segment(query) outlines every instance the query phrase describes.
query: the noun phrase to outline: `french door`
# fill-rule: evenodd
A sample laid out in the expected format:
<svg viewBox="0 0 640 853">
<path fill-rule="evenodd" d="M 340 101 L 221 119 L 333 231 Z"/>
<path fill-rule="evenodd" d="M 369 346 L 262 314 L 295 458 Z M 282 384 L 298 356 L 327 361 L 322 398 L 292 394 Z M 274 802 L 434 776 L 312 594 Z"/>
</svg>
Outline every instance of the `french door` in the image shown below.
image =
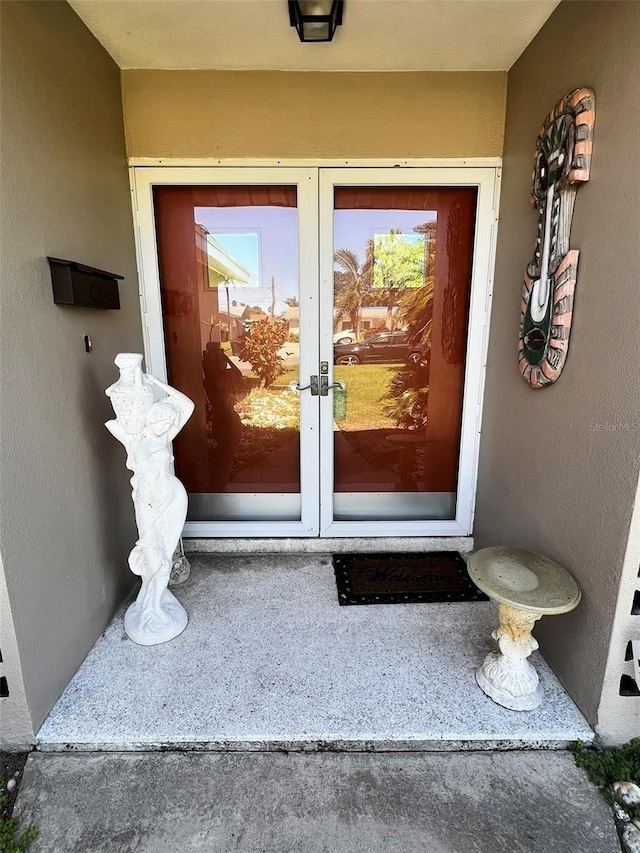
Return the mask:
<svg viewBox="0 0 640 853">
<path fill-rule="evenodd" d="M 132 169 L 147 369 L 189 395 L 196 403 L 194 414 L 174 444 L 176 472 L 189 492 L 189 508 L 185 536 L 340 536 L 465 535 L 471 532 L 491 273 L 496 172 L 494 168 L 381 168 L 217 167 L 145 167 Z"/>
</svg>

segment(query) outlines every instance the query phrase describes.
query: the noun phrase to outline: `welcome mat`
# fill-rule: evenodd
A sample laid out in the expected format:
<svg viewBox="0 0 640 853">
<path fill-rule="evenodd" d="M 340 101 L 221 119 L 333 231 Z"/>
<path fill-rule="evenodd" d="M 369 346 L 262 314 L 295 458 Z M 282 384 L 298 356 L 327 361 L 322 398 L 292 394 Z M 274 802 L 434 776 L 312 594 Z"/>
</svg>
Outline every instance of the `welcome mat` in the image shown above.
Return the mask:
<svg viewBox="0 0 640 853">
<path fill-rule="evenodd" d="M 458 552 L 427 552 L 411 554 L 333 554 L 333 561 L 340 605 L 407 603 L 423 603 L 469 601 L 487 601 L 488 597 L 473 584 L 468 575 L 464 561 Z"/>
</svg>

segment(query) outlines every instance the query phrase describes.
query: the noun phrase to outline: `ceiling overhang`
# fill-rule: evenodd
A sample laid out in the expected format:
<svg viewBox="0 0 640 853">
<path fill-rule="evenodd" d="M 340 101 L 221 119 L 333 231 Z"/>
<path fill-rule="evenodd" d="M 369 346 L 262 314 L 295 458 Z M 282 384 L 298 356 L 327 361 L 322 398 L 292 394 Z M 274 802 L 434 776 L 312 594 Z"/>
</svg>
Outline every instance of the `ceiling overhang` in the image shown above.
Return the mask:
<svg viewBox="0 0 640 853">
<path fill-rule="evenodd" d="M 122 69 L 191 69 L 317 71 L 506 71 L 515 62 L 558 4 L 559 0 L 345 0 L 344 22 L 331 43 L 302 44 L 290 24 L 286 0 L 69 0 L 71 6 Z"/>
</svg>

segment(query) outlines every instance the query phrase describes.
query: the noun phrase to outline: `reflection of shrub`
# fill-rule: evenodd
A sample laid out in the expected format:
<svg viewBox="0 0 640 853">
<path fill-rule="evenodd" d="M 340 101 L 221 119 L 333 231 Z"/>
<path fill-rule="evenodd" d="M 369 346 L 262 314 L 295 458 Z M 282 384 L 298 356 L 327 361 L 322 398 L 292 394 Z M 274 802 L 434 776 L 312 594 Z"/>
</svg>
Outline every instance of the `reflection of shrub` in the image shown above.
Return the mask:
<svg viewBox="0 0 640 853">
<path fill-rule="evenodd" d="M 281 391 L 261 389 L 253 389 L 236 408 L 240 416 L 243 425 L 261 428 L 286 429 L 290 428 L 297 429 L 299 425 L 299 398 L 297 393 L 287 389 Z"/>
<path fill-rule="evenodd" d="M 282 363 L 283 359 L 278 352 L 288 338 L 288 322 L 282 319 L 266 318 L 252 324 L 251 333 L 245 336 L 240 354 L 241 359 L 251 364 L 253 370 L 260 379 L 265 387 L 269 387 L 279 375 L 285 372 Z"/>
<path fill-rule="evenodd" d="M 285 448 L 298 436 L 298 431 L 293 429 L 278 429 L 248 426 L 244 425 L 241 441 L 233 461 L 232 477 L 240 471 L 258 463 L 265 459 L 278 448 Z"/>
<path fill-rule="evenodd" d="M 294 330 L 290 330 L 288 336 L 288 341 L 294 343 L 298 343 L 299 341 L 299 331 Z"/>
<path fill-rule="evenodd" d="M 428 365 L 418 364 L 399 371 L 394 377 L 389 385 L 388 392 L 382 400 L 385 413 L 397 423 L 398 427 L 405 428 L 425 429 L 427 420 L 427 416 L 429 369 Z"/>
</svg>

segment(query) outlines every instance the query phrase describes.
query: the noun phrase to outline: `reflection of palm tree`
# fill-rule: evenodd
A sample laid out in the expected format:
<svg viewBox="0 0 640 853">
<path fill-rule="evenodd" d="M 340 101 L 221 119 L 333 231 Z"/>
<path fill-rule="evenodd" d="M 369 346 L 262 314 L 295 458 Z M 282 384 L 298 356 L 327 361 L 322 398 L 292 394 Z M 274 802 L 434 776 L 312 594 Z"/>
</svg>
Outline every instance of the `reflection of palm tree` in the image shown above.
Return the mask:
<svg viewBox="0 0 640 853">
<path fill-rule="evenodd" d="M 360 320 L 364 291 L 368 289 L 367 270 L 371 268 L 366 259 L 364 264 L 360 264 L 360 258 L 350 249 L 341 248 L 335 250 L 334 259 L 337 267 L 334 276 L 335 305 L 338 311 L 335 321 L 336 328 L 343 317 L 348 317 L 357 338 L 360 334 Z M 366 256 L 371 256 L 368 250 Z"/>
<path fill-rule="evenodd" d="M 418 288 L 405 290 L 401 295 L 399 311 L 404 327 L 408 330 L 410 342 L 424 344 L 426 349 L 430 347 L 433 315 L 433 306 L 435 271 L 436 222 L 427 222 L 414 227 L 414 232 L 425 235 L 424 248 L 425 255 L 423 266 L 423 286 Z"/>
<path fill-rule="evenodd" d="M 435 255 L 435 237 L 436 223 L 430 222 L 413 228 L 416 232 L 425 234 L 425 256 L 423 286 L 402 290 L 399 300 L 399 314 L 403 327 L 407 329 L 410 344 L 423 344 L 420 362 L 404 368 L 395 375 L 383 400 L 386 413 L 401 427 L 424 430 L 427 422 L 433 315 Z"/>
<path fill-rule="evenodd" d="M 401 295 L 400 300 L 399 314 L 404 327 L 408 330 L 409 339 L 412 344 L 421 343 L 428 347 L 431 342 L 431 333 L 433 317 L 433 306 L 434 284 L 433 276 L 429 275 L 423 287 L 414 289 L 408 289 Z"/>
<path fill-rule="evenodd" d="M 407 286 L 414 277 L 414 271 L 403 266 L 403 259 L 400 254 L 406 245 L 402 243 L 402 230 L 392 227 L 387 234 L 378 236 L 373 264 L 373 284 L 376 290 L 376 302 L 387 307 L 385 326 L 389 329 L 393 328 L 393 312 L 402 289 Z"/>
</svg>

